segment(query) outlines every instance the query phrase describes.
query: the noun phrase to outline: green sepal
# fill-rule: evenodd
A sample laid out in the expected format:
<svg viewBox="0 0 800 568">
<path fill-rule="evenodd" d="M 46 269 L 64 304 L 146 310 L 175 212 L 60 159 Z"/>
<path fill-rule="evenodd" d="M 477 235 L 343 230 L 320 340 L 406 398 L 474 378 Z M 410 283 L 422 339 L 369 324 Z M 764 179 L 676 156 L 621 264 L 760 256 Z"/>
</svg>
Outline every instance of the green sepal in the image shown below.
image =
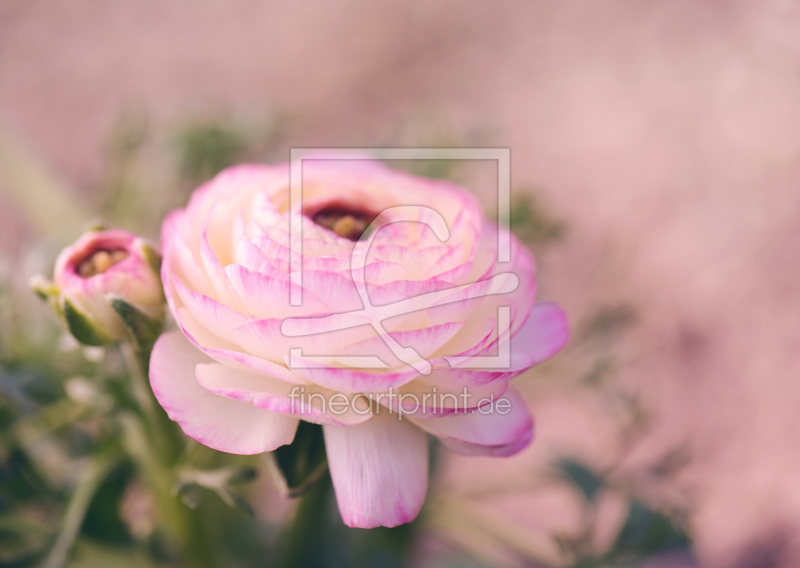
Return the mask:
<svg viewBox="0 0 800 568">
<path fill-rule="evenodd" d="M 119 316 L 122 321 L 129 329 L 140 346 L 149 345 L 153 344 L 161 332 L 163 325 L 162 321 L 150 317 L 118 295 L 108 295 L 106 299 Z"/>
<path fill-rule="evenodd" d="M 320 480 L 327 469 L 327 461 L 322 426 L 301 420 L 292 443 L 278 448 L 269 454 L 272 468 L 282 491 L 289 497 L 298 497 L 308 492 Z"/>
<path fill-rule="evenodd" d="M 58 285 L 40 275 L 36 275 L 30 279 L 29 286 L 33 292 L 43 300 L 47 302 L 58 317 L 64 318 L 63 310 L 59 302 L 60 288 Z"/>
<path fill-rule="evenodd" d="M 156 274 L 160 275 L 161 272 L 162 258 L 161 254 L 148 244 L 142 241 L 140 244 L 141 252 L 144 258 L 148 263 Z"/>
<path fill-rule="evenodd" d="M 44 300 L 48 300 L 52 298 L 57 298 L 60 292 L 60 287 L 53 282 L 40 275 L 36 275 L 30 279 L 29 284 L 30 288 L 41 298 Z"/>
<path fill-rule="evenodd" d="M 83 228 L 83 234 L 93 232 L 105 231 L 108 227 L 106 223 L 102 219 L 96 218 L 88 222 Z"/>
<path fill-rule="evenodd" d="M 61 306 L 62 311 L 67 325 L 70 332 L 81 344 L 95 346 L 102 346 L 113 342 L 110 338 L 96 327 L 89 318 L 79 311 L 69 300 L 65 298 Z"/>
</svg>

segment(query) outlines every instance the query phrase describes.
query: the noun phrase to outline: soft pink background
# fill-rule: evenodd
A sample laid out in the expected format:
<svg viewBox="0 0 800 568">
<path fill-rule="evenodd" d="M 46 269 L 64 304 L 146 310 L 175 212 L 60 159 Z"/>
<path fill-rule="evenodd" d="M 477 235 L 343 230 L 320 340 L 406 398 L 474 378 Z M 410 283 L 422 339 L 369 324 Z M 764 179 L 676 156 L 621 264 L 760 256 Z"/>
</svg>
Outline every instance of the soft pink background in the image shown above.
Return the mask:
<svg viewBox="0 0 800 568">
<path fill-rule="evenodd" d="M 640 320 L 618 347 L 622 384 L 640 391 L 658 424 L 638 459 L 645 460 L 679 444 L 689 444 L 694 459 L 675 482 L 680 494 L 691 496 L 700 560 L 712 566 L 793 566 L 800 562 L 800 229 L 800 4 L 790 0 L 699 2 L 695 0 L 631 1 L 430 2 L 422 1 L 257 2 L 252 0 L 176 1 L 1 0 L 0 5 L 0 122 L 84 195 L 102 175 L 107 135 L 124 108 L 145 108 L 157 121 L 222 108 L 275 108 L 302 118 L 307 144 L 369 145 L 419 109 L 434 109 L 462 128 L 488 128 L 487 142 L 511 148 L 514 183 L 537 186 L 551 211 L 568 222 L 567 238 L 544 254 L 541 275 L 544 296 L 562 302 L 577 324 L 597 306 L 625 302 L 636 305 Z M 449 463 L 454 488 L 523 477 L 545 458 L 564 452 L 582 453 L 601 466 L 614 441 L 613 427 L 595 403 L 552 386 L 538 388 L 535 374 L 523 382 L 537 418 L 539 440 L 529 452 L 508 462 L 474 460 Z M 550 518 L 570 520 L 557 496 L 497 504 L 511 520 L 542 528 Z M 1 205 L 2 250 L 18 250 L 24 227 L 7 205 Z M 551 368 L 573 372 L 569 363 L 562 361 Z"/>
</svg>

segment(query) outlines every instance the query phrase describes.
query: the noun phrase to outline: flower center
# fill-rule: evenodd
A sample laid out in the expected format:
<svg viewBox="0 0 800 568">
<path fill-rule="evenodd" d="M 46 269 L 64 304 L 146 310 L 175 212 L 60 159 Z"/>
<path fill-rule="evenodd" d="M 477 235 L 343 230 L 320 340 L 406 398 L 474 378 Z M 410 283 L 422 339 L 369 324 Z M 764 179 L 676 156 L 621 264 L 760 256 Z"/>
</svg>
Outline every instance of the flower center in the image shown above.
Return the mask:
<svg viewBox="0 0 800 568">
<path fill-rule="evenodd" d="M 114 265 L 122 261 L 128 257 L 129 253 L 123 250 L 99 250 L 94 252 L 78 264 L 77 273 L 84 278 L 88 278 L 105 272 Z"/>
<path fill-rule="evenodd" d="M 342 237 L 354 241 L 358 241 L 373 221 L 377 216 L 377 214 L 345 205 L 330 205 L 318 211 L 311 216 L 314 223 L 327 229 L 332 231 Z"/>
</svg>

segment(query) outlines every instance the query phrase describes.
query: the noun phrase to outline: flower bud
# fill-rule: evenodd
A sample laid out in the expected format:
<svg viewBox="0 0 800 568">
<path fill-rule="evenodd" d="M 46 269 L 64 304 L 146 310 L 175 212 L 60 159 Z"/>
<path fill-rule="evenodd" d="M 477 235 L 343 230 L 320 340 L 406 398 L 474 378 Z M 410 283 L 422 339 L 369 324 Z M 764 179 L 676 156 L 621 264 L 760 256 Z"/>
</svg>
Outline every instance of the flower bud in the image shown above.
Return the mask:
<svg viewBox="0 0 800 568">
<path fill-rule="evenodd" d="M 159 333 L 164 319 L 164 295 L 160 278 L 160 255 L 142 239 L 126 231 L 114 229 L 84 233 L 73 245 L 62 250 L 56 262 L 53 283 L 38 276 L 31 280 L 31 287 L 41 296 L 50 302 L 79 342 L 89 345 L 102 345 L 112 343 L 132 336 L 140 344 L 152 343 Z"/>
</svg>

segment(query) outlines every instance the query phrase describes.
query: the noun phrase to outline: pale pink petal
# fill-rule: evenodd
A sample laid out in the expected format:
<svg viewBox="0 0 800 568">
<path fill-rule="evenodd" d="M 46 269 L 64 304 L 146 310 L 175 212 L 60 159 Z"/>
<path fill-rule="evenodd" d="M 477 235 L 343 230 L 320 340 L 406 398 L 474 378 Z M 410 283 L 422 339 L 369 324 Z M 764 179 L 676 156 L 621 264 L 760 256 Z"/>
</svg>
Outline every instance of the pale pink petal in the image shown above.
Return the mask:
<svg viewBox="0 0 800 568">
<path fill-rule="evenodd" d="M 165 219 L 162 225 L 161 238 L 163 256 L 162 273 L 179 275 L 193 290 L 206 294 L 212 291 L 210 283 L 198 260 L 195 256 L 183 237 L 181 228 L 185 223 L 185 212 L 181 210 L 173 210 Z M 166 278 L 164 282 L 170 282 Z"/>
<path fill-rule="evenodd" d="M 328 362 L 321 363 L 302 357 L 288 356 L 286 362 L 292 371 L 304 379 L 317 385 L 347 393 L 366 392 L 382 392 L 391 387 L 396 388 L 410 382 L 419 376 L 419 372 L 412 368 L 407 366 L 398 370 L 385 371 L 381 369 L 340 367 Z"/>
<path fill-rule="evenodd" d="M 353 276 L 358 282 L 366 282 L 373 286 L 387 284 L 394 281 L 409 279 L 409 273 L 403 266 L 395 262 L 383 261 L 379 260 L 369 263 L 365 266 L 358 260 L 354 262 L 356 268 L 354 276 L 349 261 L 346 272 L 347 277 Z"/>
<path fill-rule="evenodd" d="M 472 269 L 472 262 L 464 262 L 447 271 L 436 273 L 430 277 L 443 281 L 447 281 L 457 285 L 462 285 L 468 282 L 466 277 Z"/>
<path fill-rule="evenodd" d="M 180 332 L 171 332 L 163 335 L 158 339 L 152 352 L 150 368 L 150 381 L 154 394 L 171 419 L 177 422 L 188 436 L 211 448 L 230 453 L 250 455 L 270 451 L 293 440 L 299 419 L 292 416 L 258 409 L 248 404 L 214 394 L 204 389 L 198 382 L 195 375 L 195 367 L 199 364 L 207 363 L 211 360 L 192 346 Z"/>
<path fill-rule="evenodd" d="M 514 235 L 510 235 L 511 239 L 511 263 L 505 263 L 495 262 L 488 271 L 480 278 L 488 279 L 504 273 L 511 273 L 515 274 L 519 282 L 517 289 L 510 293 L 490 296 L 486 297 L 482 310 L 489 310 L 496 315 L 498 306 L 510 306 L 519 317 L 512 321 L 511 332 L 515 333 L 525 320 L 525 315 L 529 313 L 535 304 L 537 292 L 536 267 L 533 255 Z M 508 229 L 502 228 L 501 233 L 506 234 Z"/>
<path fill-rule="evenodd" d="M 218 363 L 209 363 L 196 366 L 196 378 L 202 387 L 216 394 L 248 403 L 257 408 L 274 412 L 293 415 L 306 421 L 321 424 L 336 424 L 341 425 L 358 424 L 371 418 L 368 402 L 361 401 L 360 406 L 353 399 L 335 391 L 311 385 L 292 385 L 265 375 L 239 371 Z"/>
<path fill-rule="evenodd" d="M 498 311 L 501 306 L 511 307 L 512 315 L 529 313 L 535 301 L 535 280 L 512 272 L 502 272 L 494 275 L 490 278 L 441 292 L 436 295 L 442 297 L 427 313 L 432 322 L 483 320 L 498 317 Z M 517 321 L 512 318 L 511 325 L 512 334 L 521 325 L 523 320 Z"/>
<path fill-rule="evenodd" d="M 369 394 L 370 398 L 394 412 L 413 417 L 428 418 L 444 417 L 459 414 L 467 414 L 490 403 L 503 395 L 508 388 L 508 383 L 503 381 L 495 382 L 483 387 L 463 388 L 451 388 L 433 383 L 423 382 L 421 378 L 395 389 L 386 392 Z"/>
<path fill-rule="evenodd" d="M 467 321 L 455 336 L 436 353 L 437 358 L 446 356 L 453 357 L 464 357 L 471 356 L 482 351 L 496 336 L 496 319 L 492 318 L 478 318 Z"/>
<path fill-rule="evenodd" d="M 247 322 L 249 317 L 203 294 L 191 291 L 183 285 L 177 276 L 173 276 L 172 282 L 182 303 L 190 310 L 200 323 L 213 333 L 228 336 L 232 334 L 233 330 Z"/>
<path fill-rule="evenodd" d="M 569 340 L 569 327 L 566 315 L 555 303 L 543 302 L 535 305 L 526 321 L 511 339 L 511 360 L 513 368 L 527 368 L 547 360 L 561 350 Z"/>
<path fill-rule="evenodd" d="M 361 310 L 364 306 L 352 278 L 348 275 L 343 276 L 337 273 L 318 270 L 303 270 L 302 277 L 303 295 L 309 294 L 313 297 L 322 301 L 327 307 L 326 313 L 337 313 Z M 305 296 L 302 301 L 305 303 Z"/>
<path fill-rule="evenodd" d="M 277 318 L 306 315 L 317 313 L 326 313 L 328 309 L 327 305 L 308 291 L 302 292 L 302 306 L 290 306 L 290 289 L 297 288 L 296 284 L 291 283 L 288 276 L 280 277 L 271 277 L 248 269 L 238 264 L 231 264 L 226 267 L 224 271 L 247 310 L 255 316 L 263 318 Z"/>
<path fill-rule="evenodd" d="M 568 323 L 564 312 L 554 303 L 545 302 L 536 304 L 527 317 L 511 337 L 510 352 L 511 359 L 508 370 L 523 371 L 555 355 L 566 343 L 569 337 Z M 498 340 L 496 332 L 491 342 L 475 354 L 475 356 L 486 356 L 497 351 L 498 343 L 504 344 L 508 335 L 504 332 Z M 469 368 L 469 362 L 459 364 L 459 368 Z"/>
<path fill-rule="evenodd" d="M 443 271 L 452 268 L 450 265 L 446 266 L 438 265 L 438 261 L 452 252 L 453 247 L 439 244 L 434 246 L 417 249 L 412 248 L 401 238 L 393 237 L 389 229 L 380 229 L 375 238 L 377 243 L 371 245 L 368 254 L 369 261 L 391 262 L 404 267 L 409 273 L 409 279 L 426 279 L 429 273 L 437 266 Z M 400 242 L 404 244 L 381 244 L 385 242 L 392 243 Z M 388 227 L 398 227 L 395 224 Z"/>
<path fill-rule="evenodd" d="M 234 255 L 234 262 L 243 266 L 252 271 L 257 272 L 272 278 L 278 278 L 284 276 L 285 273 L 275 267 L 268 257 L 254 244 L 248 240 L 242 240 L 237 243 Z"/>
<path fill-rule="evenodd" d="M 250 353 L 275 362 L 284 363 L 292 348 L 299 348 L 303 356 L 329 356 L 348 343 L 373 337 L 377 335 L 371 326 L 362 325 L 356 327 L 325 332 L 320 332 L 319 322 L 314 318 L 297 318 L 292 320 L 294 330 L 298 335 L 289 337 L 283 333 L 282 329 L 285 319 L 262 319 L 249 322 L 237 328 L 230 337 Z"/>
<path fill-rule="evenodd" d="M 447 448 L 455 452 L 466 455 L 477 455 L 503 457 L 514 455 L 529 445 L 533 438 L 533 420 L 523 397 L 514 388 L 509 388 L 505 394 L 470 414 L 424 419 L 412 419 L 415 424 L 425 431 L 438 437 Z"/>
<path fill-rule="evenodd" d="M 233 368 L 247 372 L 251 372 L 255 371 L 281 380 L 285 382 L 297 385 L 305 385 L 309 383 L 292 372 L 283 365 L 252 355 L 234 350 L 205 347 L 200 347 L 202 351 L 216 361 Z"/>
<path fill-rule="evenodd" d="M 484 386 L 497 381 L 507 381 L 519 375 L 531 367 L 542 362 L 556 354 L 566 343 L 569 337 L 569 330 L 565 314 L 557 305 L 550 303 L 538 303 L 524 323 L 511 338 L 510 353 L 510 365 L 506 368 L 470 368 L 470 361 L 460 362 L 456 368 L 452 368 L 444 358 L 430 361 L 435 371 L 425 380 L 435 380 L 437 384 L 452 387 L 471 387 Z M 464 352 L 476 357 L 489 357 L 497 355 L 497 337 L 494 331 L 495 335 L 491 342 L 483 341 L 484 346 L 476 353 L 474 349 Z"/>
<path fill-rule="evenodd" d="M 452 282 L 456 282 L 460 278 L 471 271 L 472 267 L 472 261 L 465 252 L 463 243 L 450 248 L 429 270 L 426 276 L 430 278 L 434 277 Z"/>
<path fill-rule="evenodd" d="M 241 209 L 236 212 L 233 223 L 230 229 L 232 241 L 231 242 L 234 248 L 233 253 L 234 257 L 233 262 L 239 262 L 236 257 L 238 246 L 241 243 L 248 240 L 247 228 L 247 224 L 244 219 L 244 211 Z"/>
<path fill-rule="evenodd" d="M 238 346 L 216 335 L 200 324 L 191 312 L 185 307 L 179 307 L 176 312 L 176 320 L 187 338 L 207 355 L 216 361 L 243 371 L 249 372 L 256 371 L 292 384 L 308 384 L 308 382 L 293 373 L 284 365 L 248 353 L 242 352 Z"/>
<path fill-rule="evenodd" d="M 437 383 L 444 387 L 451 388 L 471 388 L 484 387 L 499 381 L 508 381 L 520 375 L 525 369 L 507 369 L 503 370 L 493 369 L 477 369 L 449 368 L 447 362 L 443 360 L 430 361 L 433 366 L 433 372 L 426 379 Z"/>
<path fill-rule="evenodd" d="M 394 331 L 387 334 L 401 346 L 414 349 L 422 358 L 427 358 L 450 340 L 461 328 L 464 324 L 460 322 L 451 322 L 440 325 L 405 331 Z M 356 342 L 352 341 L 336 351 L 334 355 L 359 356 L 376 356 L 390 368 L 394 369 L 406 364 L 394 354 L 383 338 L 376 334 L 369 339 Z"/>
<path fill-rule="evenodd" d="M 291 266 L 291 260 L 293 256 L 290 248 L 281 244 L 270 238 L 263 232 L 254 236 L 251 241 L 255 246 L 261 250 L 265 257 L 274 267 L 284 274 L 288 274 Z M 298 258 L 302 261 L 303 256 L 299 254 Z"/>
<path fill-rule="evenodd" d="M 424 433 L 406 420 L 398 421 L 397 416 L 384 413 L 356 426 L 323 426 L 329 466 L 340 512 L 345 524 L 351 527 L 370 528 L 381 526 L 391 527 L 411 521 L 417 516 L 424 500 L 427 487 L 428 473 L 428 441 Z"/>
<path fill-rule="evenodd" d="M 214 290 L 216 296 L 221 302 L 238 310 L 244 311 L 238 296 L 231 283 L 216 254 L 209 244 L 204 230 L 201 236 L 200 249 L 200 259 L 203 267 Z"/>
<path fill-rule="evenodd" d="M 396 303 L 402 301 L 410 301 L 417 297 L 433 292 L 455 287 L 451 282 L 433 278 L 425 280 L 399 280 L 380 285 L 367 284 L 367 290 L 369 299 L 372 306 L 384 306 Z"/>
<path fill-rule="evenodd" d="M 303 270 L 318 270 L 330 272 L 344 273 L 344 276 L 349 277 L 350 273 L 351 265 L 350 253 L 349 252 L 331 254 L 318 257 L 310 256 L 303 258 L 302 266 Z"/>
</svg>

